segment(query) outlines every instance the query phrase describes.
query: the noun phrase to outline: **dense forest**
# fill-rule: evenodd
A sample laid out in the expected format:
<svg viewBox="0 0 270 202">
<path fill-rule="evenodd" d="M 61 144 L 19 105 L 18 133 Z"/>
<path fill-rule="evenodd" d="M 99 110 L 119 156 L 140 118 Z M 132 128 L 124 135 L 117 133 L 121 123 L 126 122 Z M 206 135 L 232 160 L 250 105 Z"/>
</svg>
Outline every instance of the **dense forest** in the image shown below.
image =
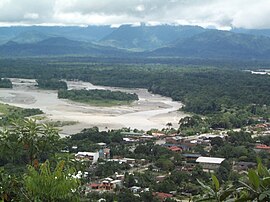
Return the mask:
<svg viewBox="0 0 270 202">
<path fill-rule="evenodd" d="M 0 88 L 12 88 L 13 87 L 12 83 L 9 79 L 1 78 L 0 79 Z"/>
<path fill-rule="evenodd" d="M 37 86 L 42 89 L 55 90 L 63 89 L 67 89 L 67 85 L 66 82 L 57 80 L 58 79 L 40 79 L 36 80 L 36 81 L 38 85 Z"/>
<path fill-rule="evenodd" d="M 184 111 L 210 116 L 218 116 L 218 119 L 228 120 L 228 117 L 233 116 L 240 120 L 239 122 L 246 122 L 248 117 L 254 115 L 269 118 L 269 114 L 270 94 L 268 92 L 270 88 L 270 80 L 268 75 L 255 75 L 242 70 L 249 67 L 244 63 L 237 63 L 240 67 L 231 66 L 226 62 L 223 68 L 214 62 L 206 66 L 201 66 L 194 61 L 191 65 L 177 65 L 175 60 L 172 64 L 153 64 L 148 61 L 147 64 L 143 64 L 143 60 L 138 60 L 138 64 L 135 64 L 135 58 L 131 59 L 132 63 L 128 64 L 113 62 L 110 63 L 101 61 L 89 62 L 94 59 L 84 57 L 79 58 L 45 58 L 24 60 L 24 59 L 2 60 L 0 64 L 0 75 L 7 77 L 17 77 L 43 79 L 63 79 L 72 80 L 77 79 L 99 85 L 115 86 L 122 87 L 133 87 L 146 88 L 151 92 L 170 97 L 174 100 L 180 101 L 185 104 Z M 225 123 L 225 129 L 229 125 L 234 125 L 243 126 L 243 124 L 235 124 Z M 265 67 L 266 63 L 261 65 L 257 64 L 257 68 Z M 224 112 L 228 114 L 224 118 Z"/>
<path fill-rule="evenodd" d="M 113 104 L 115 102 L 119 101 L 120 104 L 122 101 L 128 103 L 133 101 L 138 100 L 138 95 L 134 94 L 127 93 L 119 91 L 101 90 L 86 90 L 82 89 L 84 90 L 59 90 L 58 93 L 58 98 L 65 99 L 69 99 L 75 101 L 86 103 L 91 103 L 95 102 L 100 103 L 100 102 L 104 103 L 105 102 Z"/>
<path fill-rule="evenodd" d="M 83 201 L 96 201 L 102 197 L 109 201 L 157 201 L 152 193 L 159 192 L 169 193 L 172 191 L 186 199 L 197 201 L 205 199 L 209 201 L 223 201 L 219 198 L 244 201 L 253 200 L 259 197 L 268 201 L 270 195 L 265 195 L 265 191 L 269 191 L 269 171 L 261 165 L 270 166 L 269 152 L 253 150 L 258 143 L 269 145 L 269 136 L 253 137 L 255 133 L 245 130 L 227 132 L 226 138 L 216 137 L 209 139 L 208 144 L 198 144 L 189 151 L 183 151 L 183 155 L 169 150 L 166 146 L 156 145 L 154 141 L 148 141 L 129 143 L 124 141 L 123 131 L 131 131 L 127 129 L 112 131 L 99 131 L 96 127 L 83 130 L 79 133 L 67 138 L 60 139 L 57 129 L 45 124 L 40 124 L 33 120 L 22 120 L 25 116 L 43 113 L 39 110 L 33 109 L 25 110 L 7 105 L 0 105 L 0 113 L 2 113 L 2 125 L 13 124 L 0 132 L 0 192 L 0 198 L 5 201 Z M 0 65 L 0 77 L 31 78 L 46 80 L 44 89 L 52 89 L 51 81 L 58 81 L 53 84 L 53 88 L 58 89 L 60 79 L 87 81 L 94 84 L 125 87 L 139 87 L 146 88 L 150 91 L 179 100 L 185 104 L 184 110 L 192 112 L 190 116 L 180 120 L 178 132 L 182 135 L 194 135 L 204 132 L 210 132 L 214 129 L 224 128 L 229 129 L 269 121 L 270 80 L 268 75 L 254 75 L 241 69 L 212 66 L 190 66 L 170 64 L 139 64 L 76 62 L 65 62 L 70 59 L 50 58 L 52 59 L 24 59 L 4 60 Z M 136 168 L 137 164 L 133 168 L 127 163 L 119 163 L 103 160 L 92 166 L 73 161 L 75 153 L 81 151 L 97 151 L 101 150 L 100 142 L 106 143 L 110 151 L 110 156 L 115 158 L 124 157 L 139 160 L 144 159 L 147 164 L 144 172 L 129 173 Z M 89 99 L 116 99 L 120 100 L 138 99 L 137 95 L 107 91 L 68 90 L 60 89 L 58 95 L 77 101 L 85 101 Z M 87 195 L 78 186 L 87 186 L 91 179 L 108 177 L 117 173 L 124 173 L 123 188 L 112 193 L 98 193 L 92 192 Z M 186 165 L 184 155 L 190 153 L 205 156 L 213 156 L 227 159 L 214 171 L 214 175 L 203 171 L 203 167 L 197 164 L 189 171 L 180 170 Z M 248 162 L 253 165 L 258 161 L 258 169 L 248 170 L 248 174 L 239 174 L 234 168 L 235 162 Z M 141 193 L 134 195 L 130 190 L 134 185 L 143 188 L 149 188 L 149 192 Z M 78 171 L 87 171 L 88 175 L 80 180 L 73 176 Z M 158 183 L 156 177 L 164 173 L 164 179 Z M 240 180 L 246 182 L 241 184 Z"/>
</svg>

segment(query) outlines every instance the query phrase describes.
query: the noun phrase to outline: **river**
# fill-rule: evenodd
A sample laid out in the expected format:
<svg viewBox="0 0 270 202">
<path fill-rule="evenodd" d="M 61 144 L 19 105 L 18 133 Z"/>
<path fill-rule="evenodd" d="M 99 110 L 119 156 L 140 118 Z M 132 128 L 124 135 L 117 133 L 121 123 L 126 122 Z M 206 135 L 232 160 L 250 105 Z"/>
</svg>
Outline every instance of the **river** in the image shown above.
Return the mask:
<svg viewBox="0 0 270 202">
<path fill-rule="evenodd" d="M 178 127 L 178 123 L 179 119 L 188 115 L 178 110 L 182 107 L 182 103 L 174 101 L 170 98 L 150 93 L 145 89 L 131 89 L 101 86 L 97 86 L 90 83 L 78 81 L 67 81 L 68 87 L 70 89 L 99 89 L 118 90 L 130 93 L 137 93 L 140 99 L 129 105 L 106 107 L 102 107 L 92 106 L 67 100 L 57 98 L 57 91 L 37 89 L 35 80 L 27 79 L 22 79 L 12 78 L 13 89 L 0 89 L 0 102 L 24 108 L 40 108 L 46 115 L 47 119 L 57 121 L 74 121 L 79 122 L 76 124 L 62 127 L 61 135 L 69 135 L 78 132 L 84 128 L 95 126 L 99 127 L 101 130 L 108 129 L 117 129 L 125 127 L 147 130 L 154 128 L 161 129 L 165 127 L 168 122 L 172 123 L 173 127 Z"/>
</svg>

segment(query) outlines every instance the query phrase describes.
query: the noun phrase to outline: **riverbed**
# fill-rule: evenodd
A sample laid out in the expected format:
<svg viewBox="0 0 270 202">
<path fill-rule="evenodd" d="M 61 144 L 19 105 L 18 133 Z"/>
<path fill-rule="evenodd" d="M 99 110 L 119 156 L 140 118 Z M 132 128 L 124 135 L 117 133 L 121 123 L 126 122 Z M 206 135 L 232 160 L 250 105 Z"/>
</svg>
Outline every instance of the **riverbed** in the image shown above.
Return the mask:
<svg viewBox="0 0 270 202">
<path fill-rule="evenodd" d="M 173 127 L 177 128 L 179 119 L 188 115 L 178 109 L 182 108 L 182 103 L 174 101 L 170 98 L 150 93 L 145 89 L 132 89 L 113 87 L 101 86 L 97 86 L 87 82 L 77 81 L 66 81 L 68 85 L 68 89 L 103 89 L 124 91 L 125 92 L 138 94 L 139 100 L 129 105 L 106 107 L 91 106 L 89 105 L 57 98 L 57 91 L 49 90 L 41 90 L 37 88 L 35 80 L 31 79 L 22 79 L 12 78 L 13 89 L 0 89 L 0 102 L 24 108 L 39 108 L 44 112 L 47 119 L 55 121 L 76 121 L 77 124 L 70 125 L 61 127 L 61 135 L 70 135 L 78 132 L 85 128 L 96 126 L 102 130 L 115 129 L 119 129 L 125 127 L 129 127 L 133 129 L 149 130 L 153 128 L 161 129 L 166 127 L 167 122 L 172 123 Z"/>
</svg>

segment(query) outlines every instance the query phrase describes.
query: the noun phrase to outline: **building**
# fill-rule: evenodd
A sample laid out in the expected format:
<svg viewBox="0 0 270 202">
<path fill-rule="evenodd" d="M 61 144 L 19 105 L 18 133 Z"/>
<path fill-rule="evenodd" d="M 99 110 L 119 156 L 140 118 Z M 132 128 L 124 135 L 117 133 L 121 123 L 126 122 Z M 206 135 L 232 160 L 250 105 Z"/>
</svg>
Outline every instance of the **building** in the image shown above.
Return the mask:
<svg viewBox="0 0 270 202">
<path fill-rule="evenodd" d="M 153 196 L 158 198 L 160 201 L 164 201 L 168 198 L 172 198 L 174 196 L 171 194 L 160 192 L 153 192 Z"/>
<path fill-rule="evenodd" d="M 201 156 L 200 154 L 190 153 L 186 153 L 181 155 L 185 158 L 186 163 L 195 163 L 197 159 Z"/>
<path fill-rule="evenodd" d="M 168 148 L 169 150 L 175 152 L 179 153 L 182 152 L 182 148 L 181 148 L 177 146 L 172 146 Z"/>
<path fill-rule="evenodd" d="M 199 157 L 196 159 L 196 163 L 198 163 L 203 167 L 204 171 L 212 171 L 218 169 L 220 165 L 225 159 L 226 158 L 222 158 L 208 157 Z"/>
<path fill-rule="evenodd" d="M 235 162 L 233 166 L 233 170 L 238 171 L 236 172 L 247 171 L 252 168 L 255 168 L 257 164 L 253 162 L 245 162 L 241 161 L 239 162 Z"/>
<path fill-rule="evenodd" d="M 99 150 L 99 158 L 103 158 L 108 159 L 110 158 L 110 149 L 108 148 L 103 148 Z"/>
<path fill-rule="evenodd" d="M 270 152 L 270 146 L 268 146 L 263 144 L 259 144 L 255 146 L 254 150 L 257 152 L 263 151 Z"/>
<path fill-rule="evenodd" d="M 91 161 L 92 163 L 93 164 L 97 162 L 99 158 L 99 152 L 79 152 L 76 154 L 75 155 L 76 160 L 85 161 Z"/>
<path fill-rule="evenodd" d="M 89 191 L 110 191 L 118 187 L 122 188 L 122 180 L 115 180 L 111 178 L 106 178 L 100 183 L 93 183 L 88 186 L 91 188 Z"/>
</svg>

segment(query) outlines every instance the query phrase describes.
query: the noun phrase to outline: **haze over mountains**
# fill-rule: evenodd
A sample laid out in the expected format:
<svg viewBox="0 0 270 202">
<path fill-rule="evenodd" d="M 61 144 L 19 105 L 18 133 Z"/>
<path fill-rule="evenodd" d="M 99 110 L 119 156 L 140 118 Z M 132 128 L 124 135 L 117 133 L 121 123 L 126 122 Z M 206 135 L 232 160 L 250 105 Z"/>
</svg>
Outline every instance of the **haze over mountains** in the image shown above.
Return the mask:
<svg viewBox="0 0 270 202">
<path fill-rule="evenodd" d="M 139 26 L 123 25 L 118 28 L 113 28 L 109 26 L 67 27 L 52 26 L 52 27 L 41 26 L 15 27 L 0 27 L 0 56 L 5 57 L 65 55 L 79 55 L 118 56 L 120 57 L 125 55 L 145 57 L 179 57 L 198 58 L 221 59 L 263 59 L 265 60 L 270 58 L 270 30 L 257 30 L 233 29 L 230 31 L 223 31 L 211 29 L 207 29 L 197 26 L 175 26 L 169 25 L 147 26 L 143 24 Z"/>
</svg>

